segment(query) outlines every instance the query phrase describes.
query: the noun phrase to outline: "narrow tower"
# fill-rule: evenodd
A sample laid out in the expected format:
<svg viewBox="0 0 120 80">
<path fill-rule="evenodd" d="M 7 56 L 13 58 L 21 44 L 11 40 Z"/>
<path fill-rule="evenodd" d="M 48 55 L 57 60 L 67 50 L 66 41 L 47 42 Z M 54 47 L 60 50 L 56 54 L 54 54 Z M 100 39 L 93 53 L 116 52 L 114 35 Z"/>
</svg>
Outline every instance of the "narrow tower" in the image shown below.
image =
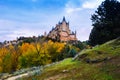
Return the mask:
<svg viewBox="0 0 120 80">
<path fill-rule="evenodd" d="M 63 22 L 64 20 L 66 23 L 65 15 L 63 18 Z"/>
</svg>

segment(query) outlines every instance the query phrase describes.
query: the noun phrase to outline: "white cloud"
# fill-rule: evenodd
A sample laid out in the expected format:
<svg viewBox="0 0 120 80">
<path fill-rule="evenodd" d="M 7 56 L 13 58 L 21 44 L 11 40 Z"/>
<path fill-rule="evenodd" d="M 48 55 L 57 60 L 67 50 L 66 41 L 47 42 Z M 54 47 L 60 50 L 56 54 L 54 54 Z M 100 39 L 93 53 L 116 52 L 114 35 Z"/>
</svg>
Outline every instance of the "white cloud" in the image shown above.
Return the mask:
<svg viewBox="0 0 120 80">
<path fill-rule="evenodd" d="M 76 12 L 82 10 L 81 8 L 66 8 L 66 13 L 68 14 L 72 14 L 70 13 Z"/>
<path fill-rule="evenodd" d="M 50 29 L 45 27 L 43 27 L 45 28 L 41 27 L 41 23 L 40 22 L 36 23 L 27 23 L 15 21 L 9 20 L 0 20 L 0 41 L 8 40 L 12 40 L 18 38 L 16 37 L 25 36 L 34 36 L 43 35 L 45 31 L 48 31 L 45 29 Z"/>
<path fill-rule="evenodd" d="M 100 5 L 103 0 L 89 0 L 85 1 L 79 5 L 75 5 L 75 3 L 73 2 L 70 1 L 72 0 L 68 1 L 68 3 L 66 3 L 65 8 L 66 13 L 70 14 L 75 12 L 80 11 L 84 9 L 95 9 Z"/>
<path fill-rule="evenodd" d="M 101 3 L 103 0 L 89 0 L 87 1 L 82 4 L 82 8 L 93 9 L 97 8 Z"/>
<path fill-rule="evenodd" d="M 67 14 L 71 14 L 78 11 L 82 10 L 82 8 L 74 3 L 74 1 L 70 0 L 66 3 L 65 7 L 65 11 Z"/>
<path fill-rule="evenodd" d="M 6 40 L 9 41 L 10 40 L 14 40 L 18 37 L 22 36 L 26 37 L 30 36 L 29 37 L 41 35 L 44 33 L 44 30 L 40 29 L 42 30 L 32 29 L 22 29 L 18 30 L 8 31 L 2 32 L 2 36 L 0 36 L 0 41 L 4 42 L 2 41 Z"/>
<path fill-rule="evenodd" d="M 11 34 L 7 34 L 6 36 L 12 39 L 16 39 L 17 37 L 24 36 L 26 37 L 31 36 L 37 36 L 44 33 L 44 30 L 31 29 L 22 29 L 24 30 L 21 29 L 19 30 L 12 31 L 14 32 Z"/>
<path fill-rule="evenodd" d="M 98 7 L 101 3 L 103 0 L 89 0 L 85 1 L 79 5 L 75 5 L 75 3 L 70 0 L 70 2 L 69 0 L 67 4 L 66 2 L 65 9 L 66 13 L 69 14 L 73 14 L 71 13 L 82 11 L 84 9 L 94 9 Z"/>
</svg>

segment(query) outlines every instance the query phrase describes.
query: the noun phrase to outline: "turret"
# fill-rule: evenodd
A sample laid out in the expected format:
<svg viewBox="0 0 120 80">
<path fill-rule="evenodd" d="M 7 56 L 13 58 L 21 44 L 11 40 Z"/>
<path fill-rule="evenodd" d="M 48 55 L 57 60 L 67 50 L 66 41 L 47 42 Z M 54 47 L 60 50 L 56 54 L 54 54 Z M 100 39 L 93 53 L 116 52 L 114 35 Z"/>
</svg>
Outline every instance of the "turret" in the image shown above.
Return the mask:
<svg viewBox="0 0 120 80">
<path fill-rule="evenodd" d="M 63 18 L 63 22 L 64 20 L 66 23 L 65 15 Z"/>
<path fill-rule="evenodd" d="M 59 25 L 62 23 L 59 21 L 58 24 Z"/>
<path fill-rule="evenodd" d="M 75 29 L 75 31 L 75 38 L 77 33 Z"/>
<path fill-rule="evenodd" d="M 52 30 L 54 30 L 54 27 L 52 27 Z"/>
</svg>

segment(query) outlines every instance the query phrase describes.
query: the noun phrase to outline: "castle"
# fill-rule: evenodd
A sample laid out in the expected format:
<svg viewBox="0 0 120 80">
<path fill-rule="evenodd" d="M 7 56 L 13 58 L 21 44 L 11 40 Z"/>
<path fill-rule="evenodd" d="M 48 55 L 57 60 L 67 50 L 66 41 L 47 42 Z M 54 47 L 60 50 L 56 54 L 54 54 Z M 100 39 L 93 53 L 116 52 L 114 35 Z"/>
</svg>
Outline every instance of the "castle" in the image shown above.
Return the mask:
<svg viewBox="0 0 120 80">
<path fill-rule="evenodd" d="M 69 28 L 69 22 L 66 22 L 65 18 L 64 16 L 62 22 L 59 22 L 58 25 L 57 23 L 55 28 L 51 28 L 53 29 L 48 33 L 47 37 L 52 39 L 55 40 L 62 42 L 72 41 L 76 41 L 77 40 L 76 35 L 76 30 L 75 32 L 71 32 L 71 30 Z"/>
</svg>

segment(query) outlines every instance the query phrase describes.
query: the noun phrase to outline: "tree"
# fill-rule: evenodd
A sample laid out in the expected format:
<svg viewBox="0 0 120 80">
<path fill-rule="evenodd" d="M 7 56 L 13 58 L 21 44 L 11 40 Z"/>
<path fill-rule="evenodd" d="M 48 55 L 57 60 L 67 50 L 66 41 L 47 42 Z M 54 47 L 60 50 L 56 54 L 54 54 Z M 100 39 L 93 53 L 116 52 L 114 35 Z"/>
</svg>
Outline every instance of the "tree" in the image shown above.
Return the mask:
<svg viewBox="0 0 120 80">
<path fill-rule="evenodd" d="M 93 28 L 90 34 L 89 38 L 89 42 L 92 46 L 96 46 L 95 45 L 104 43 L 108 41 L 116 38 L 120 36 L 120 3 L 118 1 L 114 0 L 105 0 L 104 3 L 103 1 L 101 5 L 100 5 L 92 16 L 91 18 L 92 22 Z"/>
<path fill-rule="evenodd" d="M 52 62 L 58 61 L 60 59 L 59 55 L 60 55 L 65 46 L 65 44 L 64 43 L 54 42 L 50 40 L 47 42 L 47 46 L 46 49 L 48 50 L 45 50 L 49 52 L 47 53 L 52 56 L 51 57 Z"/>
</svg>

